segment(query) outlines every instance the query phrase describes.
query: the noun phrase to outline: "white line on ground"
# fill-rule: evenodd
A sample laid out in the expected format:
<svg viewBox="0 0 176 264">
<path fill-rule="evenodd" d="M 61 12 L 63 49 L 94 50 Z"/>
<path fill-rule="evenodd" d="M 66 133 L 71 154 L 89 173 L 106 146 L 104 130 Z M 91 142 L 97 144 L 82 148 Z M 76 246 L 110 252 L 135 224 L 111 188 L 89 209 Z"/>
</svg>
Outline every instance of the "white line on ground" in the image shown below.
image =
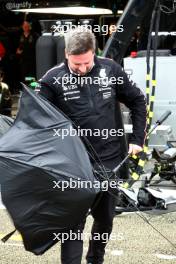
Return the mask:
<svg viewBox="0 0 176 264">
<path fill-rule="evenodd" d="M 7 243 L 0 242 L 0 246 L 11 246 L 24 247 L 23 244 L 11 243 L 5 242 Z"/>
<path fill-rule="evenodd" d="M 123 250 L 112 250 L 111 253 L 111 255 L 115 256 L 119 256 L 123 255 Z"/>
<path fill-rule="evenodd" d="M 119 256 L 123 255 L 123 250 L 114 250 L 106 249 L 106 254 L 109 255 Z M 88 249 L 88 247 L 84 247 L 84 251 L 87 251 Z"/>
<path fill-rule="evenodd" d="M 176 259 L 176 256 L 172 255 L 159 254 L 155 254 L 158 258 L 167 260 L 171 260 Z"/>
</svg>

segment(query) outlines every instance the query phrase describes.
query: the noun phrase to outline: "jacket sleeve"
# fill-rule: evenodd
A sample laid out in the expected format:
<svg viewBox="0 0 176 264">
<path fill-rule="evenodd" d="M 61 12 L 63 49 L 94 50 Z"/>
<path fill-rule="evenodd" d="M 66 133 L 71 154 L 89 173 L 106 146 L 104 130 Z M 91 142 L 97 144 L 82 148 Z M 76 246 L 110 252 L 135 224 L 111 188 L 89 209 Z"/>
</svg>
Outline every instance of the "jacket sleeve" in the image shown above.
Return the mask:
<svg viewBox="0 0 176 264">
<path fill-rule="evenodd" d="M 129 80 L 126 74 L 118 64 L 116 75 L 117 73 L 117 78 L 122 76 L 123 83 L 118 85 L 117 90 L 117 96 L 118 100 L 126 105 L 130 110 L 133 128 L 133 132 L 130 136 L 129 139 L 129 143 L 136 144 L 140 146 L 143 146 L 146 134 L 146 115 L 147 117 L 146 101 L 145 96 L 139 88 L 137 88 L 135 84 L 130 81 Z"/>
<path fill-rule="evenodd" d="M 55 89 L 53 83 L 53 79 L 50 73 L 48 72 L 38 81 L 38 85 L 36 91 L 37 93 L 49 101 L 54 104 L 55 94 Z"/>
</svg>

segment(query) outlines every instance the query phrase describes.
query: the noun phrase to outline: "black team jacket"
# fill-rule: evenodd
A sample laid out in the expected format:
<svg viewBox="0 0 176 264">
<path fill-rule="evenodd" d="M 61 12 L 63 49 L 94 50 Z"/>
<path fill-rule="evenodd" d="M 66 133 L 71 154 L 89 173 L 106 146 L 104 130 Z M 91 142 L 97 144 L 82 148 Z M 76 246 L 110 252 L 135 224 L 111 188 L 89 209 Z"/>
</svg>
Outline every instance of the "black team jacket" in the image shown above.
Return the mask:
<svg viewBox="0 0 176 264">
<path fill-rule="evenodd" d="M 146 121 L 146 107 L 145 96 L 141 91 L 134 83 L 130 82 L 126 74 L 118 64 L 111 59 L 95 57 L 93 68 L 85 76 L 79 76 L 71 72 L 66 61 L 49 70 L 39 81 L 39 94 L 44 97 L 61 110 L 77 125 L 78 135 L 84 135 L 86 136 L 101 159 L 106 166 L 113 167 L 111 161 L 119 157 L 123 148 L 120 147 L 121 138 L 124 134 L 123 127 L 119 127 L 118 121 L 121 117 L 119 109 L 117 106 L 118 102 L 125 104 L 130 110 L 133 127 L 133 133 L 130 135 L 129 142 L 141 146 L 144 144 Z"/>
</svg>

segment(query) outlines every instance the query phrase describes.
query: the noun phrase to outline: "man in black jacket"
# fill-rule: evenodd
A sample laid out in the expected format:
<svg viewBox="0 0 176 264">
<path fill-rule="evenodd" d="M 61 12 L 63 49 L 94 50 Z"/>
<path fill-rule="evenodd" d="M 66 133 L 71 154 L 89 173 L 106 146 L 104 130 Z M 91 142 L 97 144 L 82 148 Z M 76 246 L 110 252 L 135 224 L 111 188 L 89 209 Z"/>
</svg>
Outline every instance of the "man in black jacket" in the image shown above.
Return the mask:
<svg viewBox="0 0 176 264">
<path fill-rule="evenodd" d="M 109 169 L 113 169 L 121 159 L 121 154 L 120 137 L 123 136 L 123 129 L 118 127 L 117 102 L 123 102 L 131 111 L 131 115 L 133 126 L 133 132 L 129 140 L 129 153 L 136 154 L 141 151 L 144 143 L 146 122 L 146 108 L 145 97 L 141 91 L 133 84 L 129 81 L 127 76 L 120 66 L 111 59 L 103 58 L 99 58 L 95 56 L 95 37 L 93 33 L 87 29 L 79 27 L 68 32 L 65 37 L 66 55 L 66 61 L 48 71 L 40 80 L 40 91 L 39 93 L 64 112 L 77 126 L 81 130 L 86 131 L 88 139 L 99 156 L 104 166 Z M 89 247 L 87 255 L 87 263 L 98 264 L 103 263 L 106 243 L 101 239 L 94 239 L 95 234 L 108 234 L 108 238 L 112 231 L 115 203 L 115 199 L 108 192 L 104 192 L 101 199 L 98 204 L 92 211 L 92 215 L 94 219 L 92 230 L 92 238 L 89 242 Z M 82 250 L 82 241 L 70 241 L 64 242 L 61 246 L 61 259 L 63 264 L 81 264 Z M 82 222 L 77 229 L 83 230 L 84 225 Z M 95 165 L 93 160 L 90 161 Z"/>
</svg>

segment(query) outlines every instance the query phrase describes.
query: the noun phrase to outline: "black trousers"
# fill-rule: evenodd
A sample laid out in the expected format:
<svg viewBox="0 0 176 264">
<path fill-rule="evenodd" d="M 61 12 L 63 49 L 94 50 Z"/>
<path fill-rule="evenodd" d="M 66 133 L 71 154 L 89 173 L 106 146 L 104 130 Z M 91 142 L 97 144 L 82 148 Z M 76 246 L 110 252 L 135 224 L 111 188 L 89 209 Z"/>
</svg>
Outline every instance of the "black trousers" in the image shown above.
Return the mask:
<svg viewBox="0 0 176 264">
<path fill-rule="evenodd" d="M 105 249 L 107 242 L 107 237 L 109 237 L 111 233 L 113 225 L 114 212 L 115 208 L 116 200 L 112 195 L 107 192 L 102 192 L 100 199 L 96 206 L 92 210 L 92 215 L 94 220 L 91 232 L 91 236 L 89 242 L 89 246 L 86 258 L 88 263 L 99 264 L 103 263 L 105 251 Z M 82 255 L 83 249 L 83 240 L 78 239 L 76 240 L 68 240 L 61 244 L 61 264 L 81 264 Z M 78 233 L 82 232 L 84 228 L 85 222 L 84 220 L 73 232 Z"/>
</svg>

